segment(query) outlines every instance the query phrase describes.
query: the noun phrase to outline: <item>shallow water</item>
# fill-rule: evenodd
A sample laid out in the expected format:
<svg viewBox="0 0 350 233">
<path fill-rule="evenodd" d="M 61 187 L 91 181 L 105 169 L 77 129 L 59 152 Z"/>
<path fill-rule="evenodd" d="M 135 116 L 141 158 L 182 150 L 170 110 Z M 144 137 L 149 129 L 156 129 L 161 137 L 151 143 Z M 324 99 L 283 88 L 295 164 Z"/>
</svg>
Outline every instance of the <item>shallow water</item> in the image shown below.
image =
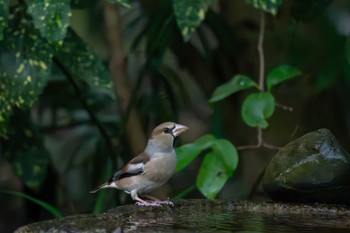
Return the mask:
<svg viewBox="0 0 350 233">
<path fill-rule="evenodd" d="M 195 212 L 183 214 L 179 213 L 172 215 L 167 214 L 153 218 L 138 218 L 137 220 L 129 219 L 123 227 L 123 232 L 267 232 L 271 233 L 276 232 L 314 232 L 321 233 L 325 232 L 330 233 L 335 232 L 339 233 L 346 232 L 350 232 L 350 229 L 342 223 L 347 220 L 332 219 L 321 215 L 304 217 L 306 216 L 293 215 L 285 216 L 277 215 L 271 215 L 265 216 L 261 214 L 251 212 L 233 211 L 222 212 L 210 210 L 210 212 Z"/>
</svg>

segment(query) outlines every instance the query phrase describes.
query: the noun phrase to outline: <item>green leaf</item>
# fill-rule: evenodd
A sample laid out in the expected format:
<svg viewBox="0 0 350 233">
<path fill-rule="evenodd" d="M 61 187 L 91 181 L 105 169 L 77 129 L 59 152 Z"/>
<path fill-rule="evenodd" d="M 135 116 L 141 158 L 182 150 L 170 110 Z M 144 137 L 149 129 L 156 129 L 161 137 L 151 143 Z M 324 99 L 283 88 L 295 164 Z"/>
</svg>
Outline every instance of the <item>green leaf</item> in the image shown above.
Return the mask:
<svg viewBox="0 0 350 233">
<path fill-rule="evenodd" d="M 278 9 L 282 3 L 282 0 L 246 0 L 246 2 L 254 6 L 255 8 L 263 10 L 276 16 Z"/>
<path fill-rule="evenodd" d="M 220 156 L 222 161 L 226 168 L 226 173 L 230 176 L 232 176 L 238 164 L 238 154 L 236 149 L 233 144 L 229 141 L 225 139 L 218 139 L 214 141 L 213 148 L 213 152 L 219 156 Z"/>
<path fill-rule="evenodd" d="M 268 91 L 271 91 L 271 88 L 276 85 L 280 84 L 280 83 L 293 78 L 297 76 L 301 75 L 301 71 L 298 69 L 288 65 L 283 65 L 273 69 L 268 73 L 266 81 Z"/>
<path fill-rule="evenodd" d="M 188 40 L 190 38 L 190 34 L 196 30 L 196 29 L 201 23 L 205 18 L 205 14 L 212 2 L 212 0 L 173 0 L 173 7 L 178 27 L 180 30 L 184 40 Z"/>
<path fill-rule="evenodd" d="M 197 178 L 196 183 L 197 187 L 204 196 L 210 199 L 214 199 L 227 181 L 229 177 L 226 167 L 220 156 L 219 156 L 214 152 L 209 152 L 204 158 L 201 165 Z"/>
<path fill-rule="evenodd" d="M 258 89 L 258 86 L 252 79 L 245 75 L 238 74 L 233 77 L 229 82 L 223 84 L 216 88 L 209 102 L 213 103 L 223 99 L 239 91 L 247 89 L 251 87 L 257 87 Z"/>
<path fill-rule="evenodd" d="M 7 25 L 7 23 L 9 15 L 9 8 L 10 0 L 0 0 L 0 42 L 3 38 L 3 32 Z"/>
<path fill-rule="evenodd" d="M 54 50 L 47 43 L 45 39 L 41 37 L 38 31 L 34 29 L 32 24 L 26 20 L 22 19 L 24 12 L 20 9 L 10 16 L 9 26 L 4 30 L 4 40 L 0 42 L 0 130 L 0 136 L 5 136 L 7 132 L 7 127 L 8 121 L 14 107 L 25 109 L 31 107 L 45 86 L 50 76 L 51 70 L 51 58 Z"/>
<path fill-rule="evenodd" d="M 207 134 L 203 136 L 195 141 L 194 144 L 199 148 L 201 149 L 199 150 L 205 150 L 211 148 L 213 144 L 216 139 L 213 135 L 209 134 Z"/>
<path fill-rule="evenodd" d="M 273 114 L 275 107 L 275 100 L 271 93 L 265 92 L 259 92 L 261 93 L 257 93 L 251 94 L 244 100 L 241 111 L 242 116 L 244 120 L 249 126 L 254 127 L 267 128 L 268 124 L 266 120 L 267 119 Z"/>
<path fill-rule="evenodd" d="M 195 143 L 186 144 L 176 149 L 177 158 L 178 162 L 177 163 L 176 172 L 178 172 L 182 170 L 190 164 L 202 151 L 210 148 L 213 144 L 216 139 L 213 135 L 208 134 L 203 136 L 194 142 Z"/>
<path fill-rule="evenodd" d="M 88 47 L 84 41 L 80 38 L 71 30 L 69 30 L 65 39 L 64 39 L 62 48 L 57 52 L 55 56 L 69 71 L 76 78 L 80 79 L 85 82 L 93 86 L 98 86 L 110 89 L 112 87 L 112 83 L 107 67 L 103 63 L 102 59 L 95 55 L 92 50 Z"/>
<path fill-rule="evenodd" d="M 43 208 L 49 212 L 54 216 L 56 217 L 60 217 L 62 216 L 59 210 L 53 206 L 48 203 L 33 197 L 24 193 L 12 191 L 4 190 L 0 190 L 0 193 L 2 193 L 16 196 L 24 198 L 35 203 Z"/>
<path fill-rule="evenodd" d="M 71 13 L 70 8 L 70 0 L 44 0 L 46 1 L 38 0 L 27 0 L 26 2 L 28 7 L 27 12 L 33 17 L 33 21 L 36 28 L 40 31 L 41 35 L 49 41 L 49 43 L 59 42 L 65 37 L 68 26 L 69 26 Z"/>
<path fill-rule="evenodd" d="M 186 167 L 200 154 L 201 150 L 196 144 L 192 143 L 190 144 L 186 144 L 176 149 L 177 158 L 178 162 L 177 163 L 176 172 L 178 172 L 185 168 Z"/>
<path fill-rule="evenodd" d="M 111 3 L 118 3 L 124 6 L 124 7 L 131 8 L 131 0 L 107 0 Z"/>
</svg>

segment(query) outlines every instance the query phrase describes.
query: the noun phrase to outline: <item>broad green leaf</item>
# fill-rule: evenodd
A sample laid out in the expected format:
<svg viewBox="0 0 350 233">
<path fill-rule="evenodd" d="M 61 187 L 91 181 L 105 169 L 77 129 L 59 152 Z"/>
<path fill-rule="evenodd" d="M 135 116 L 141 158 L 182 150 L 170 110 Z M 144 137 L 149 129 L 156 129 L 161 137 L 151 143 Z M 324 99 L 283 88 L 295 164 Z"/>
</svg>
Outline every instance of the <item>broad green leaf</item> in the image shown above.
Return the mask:
<svg viewBox="0 0 350 233">
<path fill-rule="evenodd" d="M 186 144 L 176 149 L 177 159 L 178 162 L 177 163 L 176 172 L 178 172 L 185 168 L 186 167 L 200 154 L 201 150 L 196 144 L 192 143 L 188 144 Z"/>
<path fill-rule="evenodd" d="M 229 177 L 226 167 L 221 157 L 214 152 L 209 152 L 204 158 L 201 165 L 197 178 L 196 183 L 197 187 L 206 198 L 210 199 L 214 199 L 227 181 Z"/>
<path fill-rule="evenodd" d="M 21 197 L 33 202 L 46 210 L 56 217 L 60 217 L 62 216 L 59 210 L 53 206 L 48 203 L 33 197 L 24 193 L 12 191 L 6 190 L 0 190 L 0 193 L 2 193 L 16 196 Z"/>
<path fill-rule="evenodd" d="M 125 7 L 130 8 L 131 6 L 131 0 L 107 0 L 111 3 L 118 3 L 124 6 Z"/>
<path fill-rule="evenodd" d="M 261 92 L 259 93 L 254 93 L 249 95 L 244 101 L 241 109 L 241 113 L 244 120 L 249 126 L 254 127 L 267 128 L 268 124 L 266 120 L 267 119 L 273 114 L 275 107 L 275 100 L 271 93 L 265 92 Z"/>
<path fill-rule="evenodd" d="M 26 2 L 28 6 L 27 12 L 33 17 L 33 21 L 35 26 L 40 32 L 43 37 L 47 39 L 51 43 L 58 42 L 63 40 L 66 34 L 67 29 L 70 23 L 71 12 L 70 9 L 70 0 L 27 0 Z"/>
<path fill-rule="evenodd" d="M 3 32 L 7 25 L 8 18 L 9 14 L 9 8 L 10 0 L 0 0 L 0 42 L 3 38 Z"/>
<path fill-rule="evenodd" d="M 73 31 L 69 30 L 66 37 L 63 42 L 63 45 L 60 50 L 56 53 L 55 57 L 65 66 L 74 77 L 80 79 L 84 81 L 92 86 L 99 86 L 107 88 L 111 88 L 112 84 L 109 73 L 107 67 L 103 63 L 102 59 L 96 56 L 93 52 Z"/>
<path fill-rule="evenodd" d="M 223 139 L 218 139 L 214 141 L 213 148 L 213 152 L 219 156 L 220 156 L 226 168 L 227 174 L 232 177 L 234 171 L 237 167 L 238 163 L 238 156 L 237 151 L 235 147 L 230 141 Z"/>
<path fill-rule="evenodd" d="M 213 144 L 216 139 L 213 135 L 209 134 L 207 134 L 203 136 L 195 141 L 194 144 L 201 150 L 205 150 L 211 148 Z"/>
<path fill-rule="evenodd" d="M 294 67 L 287 65 L 283 65 L 273 69 L 268 73 L 266 81 L 268 91 L 271 91 L 272 87 L 276 85 L 280 84 L 280 83 L 293 78 L 297 76 L 301 75 L 301 71 L 298 69 Z"/>
<path fill-rule="evenodd" d="M 252 79 L 245 75 L 238 74 L 233 77 L 229 82 L 223 84 L 216 88 L 209 102 L 213 103 L 223 99 L 239 91 L 247 89 L 251 87 L 258 87 L 258 86 Z"/>
<path fill-rule="evenodd" d="M 206 13 L 208 9 L 212 2 L 212 0 L 173 0 L 173 7 L 176 18 L 177 24 L 179 28 L 184 39 L 187 40 L 190 38 L 190 34 L 196 30 L 196 29 L 201 23 L 205 18 Z"/>
<path fill-rule="evenodd" d="M 282 2 L 282 0 L 246 0 L 246 2 L 254 6 L 255 8 L 263 10 L 272 14 L 275 15 L 277 14 L 278 9 L 280 6 Z"/>
<path fill-rule="evenodd" d="M 213 135 L 208 134 L 203 136 L 194 142 L 195 143 L 186 144 L 176 149 L 178 164 L 177 162 L 176 172 L 180 171 L 189 165 L 202 151 L 210 148 L 213 144 L 216 139 Z"/>
<path fill-rule="evenodd" d="M 7 123 L 14 107 L 26 109 L 32 106 L 48 81 L 51 70 L 51 58 L 53 53 L 53 49 L 47 43 L 45 39 L 41 37 L 39 33 L 28 20 L 21 19 L 24 13 L 23 10 L 18 10 L 10 18 L 9 25 L 4 32 L 4 40 L 0 42 L 0 130 L 0 136 L 5 136 L 7 131 Z"/>
</svg>

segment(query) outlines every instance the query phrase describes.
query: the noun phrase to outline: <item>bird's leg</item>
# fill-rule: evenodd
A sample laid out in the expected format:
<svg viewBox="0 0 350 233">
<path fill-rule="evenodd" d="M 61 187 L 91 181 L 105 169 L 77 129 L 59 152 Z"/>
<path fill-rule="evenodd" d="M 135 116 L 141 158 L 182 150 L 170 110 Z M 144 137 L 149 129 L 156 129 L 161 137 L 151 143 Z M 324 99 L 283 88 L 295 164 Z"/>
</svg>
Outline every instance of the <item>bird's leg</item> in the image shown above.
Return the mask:
<svg viewBox="0 0 350 233">
<path fill-rule="evenodd" d="M 137 190 L 132 190 L 131 193 L 130 193 L 133 200 L 138 201 L 134 204 L 136 205 L 141 206 L 161 206 L 161 204 L 154 202 L 148 202 L 138 197 Z"/>
<path fill-rule="evenodd" d="M 153 203 L 163 204 L 168 205 L 174 206 L 174 203 L 168 199 L 163 201 L 162 201 L 157 198 L 147 194 L 143 195 L 143 196 L 153 201 Z"/>
</svg>

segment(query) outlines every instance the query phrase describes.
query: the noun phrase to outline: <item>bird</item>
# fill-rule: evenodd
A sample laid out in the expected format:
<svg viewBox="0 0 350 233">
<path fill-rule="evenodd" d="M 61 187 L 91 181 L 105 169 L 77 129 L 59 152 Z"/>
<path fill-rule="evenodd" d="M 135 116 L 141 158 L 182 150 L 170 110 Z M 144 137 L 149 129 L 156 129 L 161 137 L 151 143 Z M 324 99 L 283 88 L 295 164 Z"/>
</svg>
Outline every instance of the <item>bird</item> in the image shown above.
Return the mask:
<svg viewBox="0 0 350 233">
<path fill-rule="evenodd" d="M 135 204 L 139 206 L 148 206 L 175 205 L 169 200 L 162 201 L 148 194 L 168 181 L 175 172 L 177 161 L 174 145 L 175 139 L 181 134 L 190 129 L 186 126 L 172 122 L 165 122 L 154 128 L 150 135 L 145 150 L 135 157 L 119 170 L 113 174 L 113 176 L 101 185 L 90 191 L 90 193 L 94 193 L 102 189 L 109 188 L 114 188 L 122 190 L 131 195 L 131 198 L 136 202 Z M 142 199 L 140 196 L 150 199 L 150 200 Z"/>
</svg>

